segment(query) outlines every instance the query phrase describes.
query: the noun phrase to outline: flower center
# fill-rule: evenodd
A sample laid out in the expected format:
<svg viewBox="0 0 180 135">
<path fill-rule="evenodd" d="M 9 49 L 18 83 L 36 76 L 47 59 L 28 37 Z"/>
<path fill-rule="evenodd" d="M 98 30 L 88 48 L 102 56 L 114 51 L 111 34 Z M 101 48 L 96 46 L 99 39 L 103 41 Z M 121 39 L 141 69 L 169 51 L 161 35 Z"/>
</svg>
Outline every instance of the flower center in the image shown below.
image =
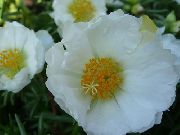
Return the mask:
<svg viewBox="0 0 180 135">
<path fill-rule="evenodd" d="M 113 97 L 116 91 L 121 89 L 123 84 L 123 69 L 122 65 L 121 65 L 112 59 L 110 58 L 93 58 L 91 59 L 90 59 L 89 63 L 86 64 L 84 68 L 82 77 L 81 81 L 81 85 L 83 89 L 86 94 L 90 94 L 93 98 L 102 99 L 108 99 Z"/>
<path fill-rule="evenodd" d="M 13 50 L 9 49 L 11 50 L 5 50 L 0 52 L 0 74 L 4 74 L 8 77 L 12 79 L 16 74 L 18 72 L 25 66 L 25 61 L 24 63 L 25 57 L 25 56 L 23 52 L 22 52 L 18 49 L 11 49 Z"/>
<path fill-rule="evenodd" d="M 75 20 L 75 22 L 85 22 L 90 21 L 93 17 L 94 19 L 95 13 L 95 8 L 91 1 L 92 0 L 73 0 L 73 2 L 69 5 L 68 10 L 71 13 Z"/>
</svg>

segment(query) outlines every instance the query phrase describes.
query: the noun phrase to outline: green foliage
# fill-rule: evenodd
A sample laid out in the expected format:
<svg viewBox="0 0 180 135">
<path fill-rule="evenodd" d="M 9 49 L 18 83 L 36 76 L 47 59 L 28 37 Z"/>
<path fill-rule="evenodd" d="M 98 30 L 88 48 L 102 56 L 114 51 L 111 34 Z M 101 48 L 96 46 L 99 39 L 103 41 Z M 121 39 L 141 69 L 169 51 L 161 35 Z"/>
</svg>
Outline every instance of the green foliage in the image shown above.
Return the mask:
<svg viewBox="0 0 180 135">
<path fill-rule="evenodd" d="M 60 108 L 54 101 L 52 94 L 48 91 L 45 85 L 46 79 L 46 75 L 45 70 L 43 72 L 37 75 L 33 78 L 31 83 L 27 86 L 20 92 L 16 94 L 10 92 L 4 91 L 0 91 L 0 135 L 85 135 L 81 127 L 78 126 L 76 121 L 72 117 L 68 115 L 63 111 Z M 2 0 L 0 0 L 0 16 L 3 8 L 2 19 L 8 21 L 17 21 L 32 29 L 36 31 L 42 29 L 48 30 L 53 37 L 56 43 L 61 40 L 57 32 L 57 27 L 52 19 L 49 15 L 52 11 L 52 0 L 39 0 L 33 1 L 32 5 L 25 5 L 24 0 L 6 0 L 2 9 L 1 4 Z M 124 4 L 122 7 L 118 7 L 124 9 L 124 11 L 134 15 L 139 16 L 145 14 L 149 15 L 151 19 L 153 19 L 158 26 L 166 26 L 166 32 L 169 33 L 170 32 L 174 34 L 179 38 L 179 31 L 175 32 L 169 28 L 171 24 L 179 20 L 180 16 L 180 6 L 173 0 L 122 0 Z M 180 85 L 177 85 L 177 96 L 175 101 L 173 105 L 170 109 L 164 113 L 162 123 L 159 125 L 157 125 L 142 134 L 143 135 L 180 135 Z M 132 9 L 137 4 L 141 6 L 144 10 Z M 108 7 L 108 12 L 113 11 L 117 9 L 117 7 Z M 0 21 L 0 25 L 3 25 L 3 21 Z M 139 134 L 128 134 L 131 135 L 141 135 Z"/>
</svg>

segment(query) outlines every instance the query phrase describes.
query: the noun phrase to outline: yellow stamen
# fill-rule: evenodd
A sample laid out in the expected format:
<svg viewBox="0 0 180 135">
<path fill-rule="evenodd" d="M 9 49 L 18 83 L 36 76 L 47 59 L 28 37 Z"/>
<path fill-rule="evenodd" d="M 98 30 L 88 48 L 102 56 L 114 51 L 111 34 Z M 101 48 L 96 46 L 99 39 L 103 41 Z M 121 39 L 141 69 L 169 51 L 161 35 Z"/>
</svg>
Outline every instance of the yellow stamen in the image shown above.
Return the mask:
<svg viewBox="0 0 180 135">
<path fill-rule="evenodd" d="M 121 65 L 110 58 L 93 58 L 85 65 L 81 81 L 81 85 L 86 94 L 90 94 L 93 98 L 104 99 L 112 98 L 114 93 L 119 89 L 121 89 L 123 84 L 124 79 L 123 76 L 123 69 L 122 65 Z"/>
<path fill-rule="evenodd" d="M 74 18 L 75 20 L 75 22 L 85 22 L 90 21 L 93 17 L 94 19 L 95 13 L 95 8 L 91 1 L 92 0 L 73 0 L 73 2 L 69 5 L 68 10 Z"/>
<path fill-rule="evenodd" d="M 25 66 L 24 59 L 25 58 L 24 53 L 23 53 L 18 49 L 13 49 L 11 50 L 4 50 L 0 52 L 0 74 L 4 74 L 8 77 L 12 79 L 16 74 L 18 72 Z"/>
</svg>

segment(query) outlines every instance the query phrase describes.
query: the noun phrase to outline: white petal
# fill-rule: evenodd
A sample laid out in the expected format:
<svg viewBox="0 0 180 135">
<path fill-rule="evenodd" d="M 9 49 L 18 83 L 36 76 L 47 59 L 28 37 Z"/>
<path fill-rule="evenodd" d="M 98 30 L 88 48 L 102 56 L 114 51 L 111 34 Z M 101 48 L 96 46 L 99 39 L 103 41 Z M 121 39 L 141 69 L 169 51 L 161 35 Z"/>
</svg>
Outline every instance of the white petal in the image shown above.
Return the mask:
<svg viewBox="0 0 180 135">
<path fill-rule="evenodd" d="M 70 76 L 52 76 L 50 77 L 49 77 L 47 82 L 46 83 L 46 84 L 48 88 L 52 93 L 55 97 L 56 101 L 59 105 L 63 106 L 64 110 L 75 118 L 80 124 L 85 122 L 85 116 L 90 107 L 91 98 L 87 96 L 84 96 L 81 89 L 78 87 L 79 81 L 79 80 Z M 72 109 L 69 109 L 70 108 Z"/>
<path fill-rule="evenodd" d="M 73 1 L 71 0 L 54 0 L 53 3 L 54 13 L 53 11 L 52 16 L 55 20 L 56 24 L 61 26 L 62 23 L 68 21 L 74 21 L 73 17 L 69 14 L 67 12 L 67 6 Z"/>
<path fill-rule="evenodd" d="M 69 52 L 65 51 L 64 52 L 62 46 L 63 44 L 61 43 L 53 47 L 47 52 L 46 56 L 46 60 L 48 64 L 49 68 L 47 70 L 47 74 L 50 74 L 56 72 L 56 74 L 64 72 L 66 72 L 66 74 L 73 73 L 74 73 L 79 76 L 82 72 L 85 64 L 89 61 L 89 59 L 93 57 L 91 51 L 90 52 L 87 48 L 87 46 L 83 46 L 83 44 L 78 44 L 77 48 L 75 48 Z M 80 51 L 82 50 L 78 48 L 82 46 L 82 49 L 84 49 L 84 51 Z M 56 59 L 59 58 L 61 59 Z M 58 65 L 60 66 L 57 66 Z"/>
<path fill-rule="evenodd" d="M 178 75 L 180 79 L 180 65 L 178 64 L 174 66 L 176 67 L 175 68 L 178 74 Z"/>
<path fill-rule="evenodd" d="M 122 92 L 123 93 L 119 93 L 121 94 L 116 96 L 117 100 L 118 103 L 124 114 L 125 120 L 128 124 L 128 130 L 125 132 L 142 132 L 142 129 L 147 129 L 151 128 L 154 125 L 156 116 L 155 110 L 148 108 L 148 106 L 144 106 L 135 100 L 134 99 L 132 95 L 126 92 Z"/>
<path fill-rule="evenodd" d="M 7 50 L 14 47 L 13 40 L 12 38 L 9 39 L 10 36 L 9 33 L 12 33 L 12 29 L 11 31 L 8 31 L 2 28 L 0 28 L 0 42 L 1 40 L 0 44 L 1 48 L 0 46 L 0 51 Z"/>
<path fill-rule="evenodd" d="M 123 6 L 123 2 L 122 2 L 118 0 L 106 0 L 106 3 L 111 6 L 118 7 Z"/>
<path fill-rule="evenodd" d="M 86 38 L 84 34 L 83 36 L 84 33 L 83 32 L 86 28 L 88 25 L 88 23 L 76 23 L 66 22 L 66 24 L 64 24 L 64 26 L 62 30 L 62 38 L 63 36 L 62 42 L 66 43 L 68 41 L 75 40 L 75 38 L 79 38 L 77 40 L 79 41 L 79 39 L 82 35 L 85 39 Z M 76 36 L 76 37 L 74 36 L 75 34 Z"/>
<path fill-rule="evenodd" d="M 107 18 L 106 16 L 102 17 L 95 22 L 94 22 L 93 26 L 88 29 L 87 34 L 90 43 L 93 48 L 98 56 L 103 57 L 114 57 L 119 58 L 119 56 L 124 54 L 136 48 L 140 42 L 140 39 L 141 35 L 139 31 L 139 24 L 138 20 L 134 17 L 129 15 L 123 15 L 122 11 L 117 11 L 117 12 L 110 14 Z"/>
<path fill-rule="evenodd" d="M 156 124 L 160 124 L 162 119 L 163 112 L 158 112 L 156 115 L 155 125 Z"/>
<path fill-rule="evenodd" d="M 124 90 L 129 92 L 133 94 L 136 99 L 141 102 L 145 105 L 155 109 L 159 112 L 163 111 L 168 109 L 172 103 L 172 100 L 174 100 L 175 94 L 175 87 L 177 83 L 178 79 L 173 67 L 173 57 L 166 51 L 162 50 L 155 42 L 154 44 L 148 45 L 143 47 L 142 50 L 140 48 L 135 54 L 130 56 L 129 59 L 126 59 L 126 68 L 124 72 L 125 78 Z M 163 95 L 161 96 L 158 95 Z"/>
<path fill-rule="evenodd" d="M 163 40 L 162 38 L 163 42 L 163 46 L 165 50 L 166 49 L 170 50 L 172 54 L 174 54 L 177 58 L 177 62 L 175 63 L 180 64 L 180 40 L 175 38 L 174 35 L 170 34 L 166 34 L 162 36 Z"/>
<path fill-rule="evenodd" d="M 47 64 L 47 68 L 46 70 L 47 76 L 55 74 L 59 74 L 62 73 L 63 68 L 62 70 L 61 66 L 63 61 L 64 55 L 65 50 L 63 48 L 63 44 L 59 43 L 57 44 L 56 44 L 49 49 L 46 53 L 46 54 L 45 58 L 48 65 Z"/>
<path fill-rule="evenodd" d="M 17 92 L 18 92 L 22 89 L 28 84 L 30 83 L 31 76 L 30 78 L 28 68 L 23 68 L 25 69 L 22 69 L 19 73 L 15 75 L 14 79 L 12 79 L 12 80 L 8 78 L 5 76 L 1 76 L 0 79 L 0 90 L 8 90 L 16 93 Z"/>
<path fill-rule="evenodd" d="M 45 49 L 41 43 L 39 41 L 39 45 L 38 43 L 35 49 L 36 49 L 36 60 L 38 61 L 37 66 L 36 73 L 39 73 L 43 70 L 45 62 Z"/>
<path fill-rule="evenodd" d="M 88 134 L 97 135 L 125 135 L 128 129 L 128 124 L 122 109 L 117 103 L 115 100 L 109 100 L 107 101 L 97 101 L 97 104 L 95 101 L 94 105 L 91 106 L 91 110 L 87 113 L 87 125 L 85 122 L 83 126 L 85 130 Z"/>
<path fill-rule="evenodd" d="M 97 14 L 96 12 L 96 16 L 105 15 L 106 14 L 105 10 L 106 12 L 106 5 L 105 0 L 92 0 L 93 5 L 95 6 Z"/>
<path fill-rule="evenodd" d="M 180 79 L 180 40 L 175 38 L 174 35 L 170 34 L 166 34 L 162 36 L 163 46 L 163 48 L 169 50 L 171 53 L 172 54 L 176 57 L 175 67 L 177 72 L 179 76 Z"/>
<path fill-rule="evenodd" d="M 31 73 L 32 77 L 33 77 L 34 74 L 36 74 L 38 67 L 38 62 L 36 57 L 37 55 L 37 53 L 39 53 L 37 49 L 36 51 L 37 46 L 39 45 L 39 41 L 36 37 L 34 33 L 35 32 L 30 31 L 32 32 L 28 32 L 28 36 L 27 37 L 29 38 L 27 38 L 23 48 L 23 52 L 25 53 L 26 57 L 27 57 L 26 62 L 29 67 L 29 69 Z M 40 49 L 39 51 L 41 51 Z"/>
<path fill-rule="evenodd" d="M 54 43 L 54 41 L 50 34 L 49 35 L 48 31 L 44 30 L 38 30 L 40 31 L 36 32 L 36 36 L 38 37 L 42 44 L 45 48 L 45 50 L 48 50 Z"/>
<path fill-rule="evenodd" d="M 89 41 L 88 39 L 81 28 L 79 27 L 84 27 L 81 25 L 72 24 L 68 27 L 64 27 L 64 32 L 63 32 L 64 37 L 62 41 L 62 44 L 66 46 L 67 51 L 64 56 L 64 60 L 63 67 L 64 69 L 71 70 L 77 73 L 81 74 L 83 70 L 84 66 L 90 59 L 94 57 L 93 51 L 89 43 Z M 76 37 L 73 36 L 76 35 Z M 69 34 L 70 33 L 72 34 Z M 80 41 L 82 42 L 79 42 Z M 75 61 L 77 62 L 74 62 Z"/>
<path fill-rule="evenodd" d="M 75 50 L 74 50 L 70 52 L 65 53 L 64 60 L 63 65 L 62 63 L 62 68 L 65 69 L 70 70 L 68 71 L 72 71 L 76 73 L 81 74 L 83 73 L 83 71 L 85 64 L 87 64 L 92 57 L 93 59 L 93 55 L 92 52 L 87 49 L 84 49 L 84 51 L 79 50 L 81 49 L 77 49 Z"/>
<path fill-rule="evenodd" d="M 26 31 L 27 30 L 26 28 L 21 26 L 20 23 L 18 26 L 18 24 L 14 22 L 15 23 L 9 23 L 7 22 L 5 26 L 0 29 L 0 34 L 1 34 L 0 38 L 1 42 L 1 46 L 0 51 L 5 50 L 7 50 L 11 48 L 19 48 L 20 50 L 23 48 L 25 41 L 26 43 L 27 35 L 28 35 Z M 24 33 L 23 35 L 21 34 Z"/>
</svg>

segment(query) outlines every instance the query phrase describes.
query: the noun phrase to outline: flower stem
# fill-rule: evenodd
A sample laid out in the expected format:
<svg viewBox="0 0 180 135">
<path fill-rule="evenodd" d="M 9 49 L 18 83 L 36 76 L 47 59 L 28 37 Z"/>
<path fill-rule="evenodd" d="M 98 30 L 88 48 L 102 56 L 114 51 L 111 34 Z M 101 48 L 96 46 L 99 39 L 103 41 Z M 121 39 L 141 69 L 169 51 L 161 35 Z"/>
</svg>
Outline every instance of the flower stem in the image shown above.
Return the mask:
<svg viewBox="0 0 180 135">
<path fill-rule="evenodd" d="M 2 14 L 3 10 L 4 0 L 0 0 L 0 22 L 2 19 Z"/>
</svg>

